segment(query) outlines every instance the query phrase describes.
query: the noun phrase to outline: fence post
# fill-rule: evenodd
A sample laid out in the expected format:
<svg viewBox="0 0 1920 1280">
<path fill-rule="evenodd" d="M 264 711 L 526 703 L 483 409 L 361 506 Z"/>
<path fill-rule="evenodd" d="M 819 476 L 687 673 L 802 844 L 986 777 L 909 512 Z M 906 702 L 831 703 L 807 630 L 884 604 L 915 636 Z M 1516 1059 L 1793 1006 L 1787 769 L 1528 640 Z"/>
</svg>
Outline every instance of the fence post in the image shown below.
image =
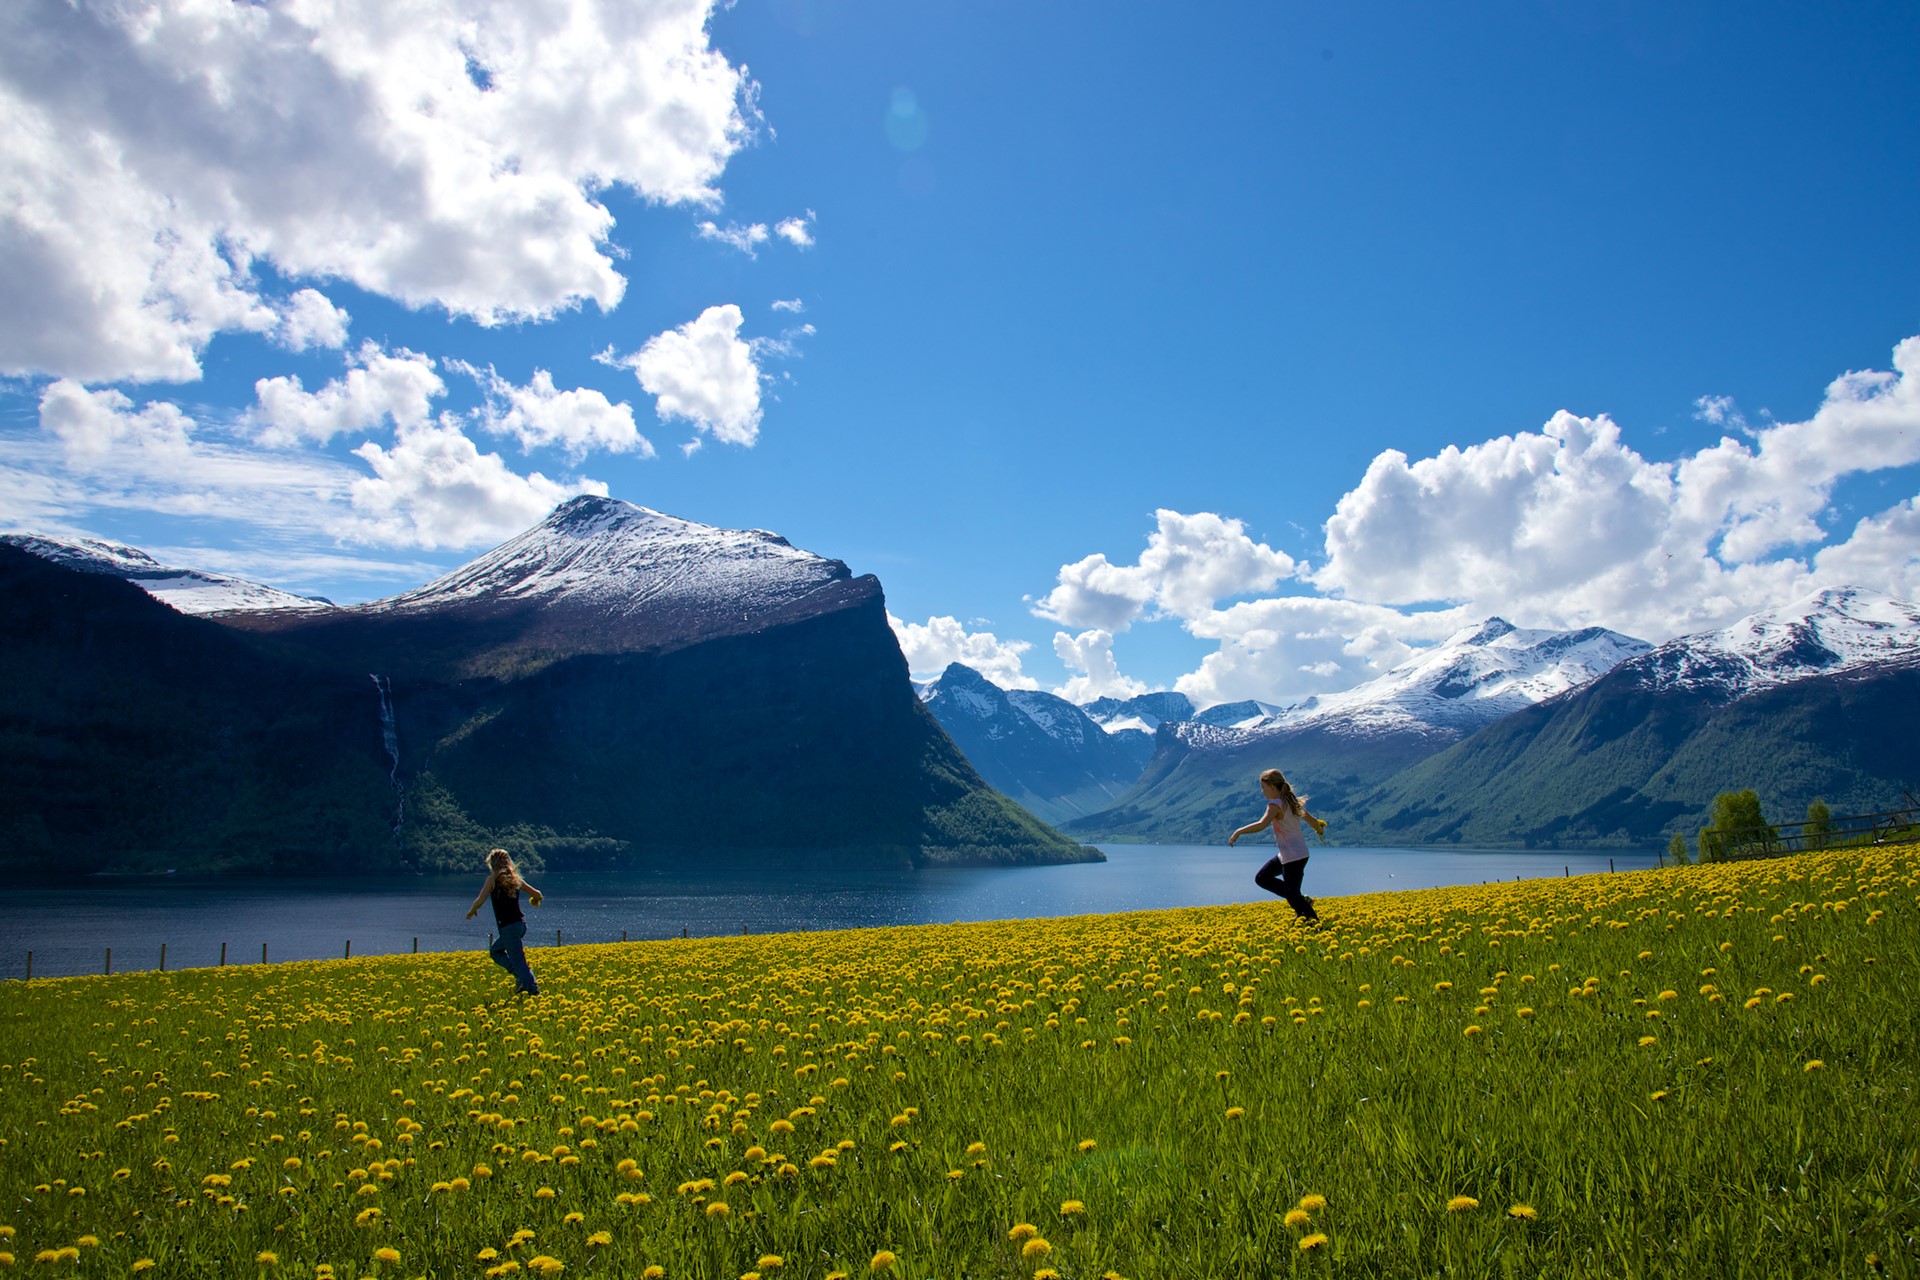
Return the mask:
<svg viewBox="0 0 1920 1280">
<path fill-rule="evenodd" d="M 1615 871 L 1614 860 L 1611 856 L 1609 859 L 1609 868 L 1610 872 Z"/>
<path fill-rule="evenodd" d="M 623 929 L 621 940 L 624 943 L 628 941 L 628 931 Z"/>
<path fill-rule="evenodd" d="M 160 946 L 160 971 L 164 973 L 166 970 L 166 958 L 167 944 L 163 941 Z"/>
<path fill-rule="evenodd" d="M 1570 864 L 1563 866 L 1563 878 L 1570 878 Z"/>
<path fill-rule="evenodd" d="M 556 928 L 556 947 L 562 946 L 562 930 Z"/>
<path fill-rule="evenodd" d="M 688 930 L 687 926 L 683 925 L 682 938 L 685 939 L 688 937 Z"/>
<path fill-rule="evenodd" d="M 228 944 L 224 940 L 221 945 L 219 967 L 224 967 L 227 956 L 227 952 Z"/>
<path fill-rule="evenodd" d="M 261 962 L 263 965 L 267 963 L 268 955 L 268 944 L 263 941 L 262 946 L 262 951 Z"/>
<path fill-rule="evenodd" d="M 29 949 L 27 953 L 26 972 L 26 980 L 31 982 L 32 972 L 33 951 Z"/>
<path fill-rule="evenodd" d="M 105 961 L 104 974 L 111 975 L 111 947 L 105 948 Z"/>
<path fill-rule="evenodd" d="M 345 946 L 343 959 L 350 959 L 351 953 L 351 941 L 350 938 L 345 941 Z"/>
<path fill-rule="evenodd" d="M 414 936 L 412 945 L 413 953 L 417 955 L 419 950 L 418 945 L 419 940 L 417 935 Z"/>
</svg>

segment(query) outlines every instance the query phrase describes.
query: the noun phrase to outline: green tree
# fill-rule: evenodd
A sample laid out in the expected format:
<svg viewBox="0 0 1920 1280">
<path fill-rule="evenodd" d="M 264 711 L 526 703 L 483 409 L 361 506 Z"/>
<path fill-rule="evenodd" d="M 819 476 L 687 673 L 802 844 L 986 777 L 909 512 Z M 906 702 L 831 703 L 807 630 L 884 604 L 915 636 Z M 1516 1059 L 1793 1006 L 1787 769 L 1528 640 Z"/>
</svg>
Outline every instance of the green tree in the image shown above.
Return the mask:
<svg viewBox="0 0 1920 1280">
<path fill-rule="evenodd" d="M 1688 846 L 1685 836 L 1679 832 L 1675 832 L 1671 838 L 1667 852 L 1669 857 L 1674 865 L 1686 865 L 1689 861 Z"/>
<path fill-rule="evenodd" d="M 1803 829 L 1807 848 L 1825 848 L 1831 829 L 1831 811 L 1823 799 L 1816 798 L 1808 804 L 1805 824 Z"/>
<path fill-rule="evenodd" d="M 1741 791 L 1720 793 L 1713 803 L 1709 824 L 1700 831 L 1698 842 L 1702 861 L 1714 861 L 1772 851 L 1777 845 L 1778 833 L 1764 818 L 1757 792 L 1750 788 Z"/>
</svg>

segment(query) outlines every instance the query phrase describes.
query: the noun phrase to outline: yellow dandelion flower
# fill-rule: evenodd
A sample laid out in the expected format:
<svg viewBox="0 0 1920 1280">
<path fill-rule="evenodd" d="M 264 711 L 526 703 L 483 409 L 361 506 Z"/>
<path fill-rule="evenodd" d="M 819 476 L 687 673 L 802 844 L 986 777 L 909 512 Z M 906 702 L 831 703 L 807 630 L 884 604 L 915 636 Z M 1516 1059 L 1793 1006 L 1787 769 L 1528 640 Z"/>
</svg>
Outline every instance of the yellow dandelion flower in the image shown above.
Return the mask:
<svg viewBox="0 0 1920 1280">
<path fill-rule="evenodd" d="M 1327 1201 L 1324 1196 L 1317 1194 L 1308 1194 L 1299 1201 L 1299 1208 L 1309 1213 L 1318 1212 L 1326 1207 Z"/>
<path fill-rule="evenodd" d="M 157 1264 L 154 1259 L 142 1257 L 132 1264 L 131 1270 L 132 1274 L 142 1274 L 155 1268 Z"/>
<path fill-rule="evenodd" d="M 1093 1151 L 1097 1148 L 1097 1144 L 1096 1140 L 1090 1139 L 1083 1139 L 1078 1144 L 1078 1151 L 1082 1153 L 1088 1153 Z"/>
<path fill-rule="evenodd" d="M 706 1214 L 710 1219 L 723 1220 L 730 1216 L 732 1209 L 723 1201 L 715 1201 L 708 1204 L 705 1209 Z"/>
<path fill-rule="evenodd" d="M 1507 1211 L 1509 1217 L 1529 1221 L 1536 1220 L 1538 1216 L 1537 1211 L 1531 1206 L 1524 1203 L 1513 1203 Z"/>
<path fill-rule="evenodd" d="M 641 1273 L 641 1280 L 664 1280 L 666 1273 L 664 1268 L 656 1264 L 647 1266 Z"/>
<path fill-rule="evenodd" d="M 784 1265 L 784 1260 L 781 1256 L 768 1254 L 761 1257 L 757 1263 L 757 1267 L 763 1271 L 779 1269 Z"/>
<path fill-rule="evenodd" d="M 1022 1257 L 1028 1259 L 1047 1256 L 1052 1252 L 1052 1245 L 1042 1237 L 1036 1235 L 1023 1243 L 1021 1249 Z"/>
<path fill-rule="evenodd" d="M 986 1154 L 987 1148 L 984 1143 L 976 1141 L 970 1144 L 966 1149 L 965 1154 L 969 1157 L 974 1157 Z"/>
<path fill-rule="evenodd" d="M 580 1223 L 584 1221 L 584 1214 L 577 1211 L 566 1213 L 563 1219 L 563 1225 L 570 1225 Z"/>
<path fill-rule="evenodd" d="M 949 1182 L 956 1182 L 963 1179 L 964 1175 L 964 1170 L 953 1169 L 948 1171 L 945 1176 Z"/>
<path fill-rule="evenodd" d="M 1452 1213 L 1466 1212 L 1474 1210 L 1480 1207 L 1480 1202 L 1475 1198 L 1464 1195 L 1456 1195 L 1447 1202 L 1445 1207 L 1447 1212 Z"/>
<path fill-rule="evenodd" d="M 1670 1095 L 1670 1091 L 1664 1090 L 1655 1090 L 1650 1095 L 1650 1101 L 1657 1103 L 1665 1101 Z"/>
<path fill-rule="evenodd" d="M 1481 1026 L 1477 1025 L 1470 1025 L 1463 1029 L 1463 1037 L 1470 1038 L 1483 1034 L 1483 1030 Z"/>
<path fill-rule="evenodd" d="M 1289 1211 L 1284 1218 L 1284 1225 L 1290 1229 L 1298 1229 L 1309 1225 L 1311 1221 L 1311 1215 L 1303 1209 L 1296 1208 Z"/>
<path fill-rule="evenodd" d="M 1008 1239 L 1016 1244 L 1037 1236 L 1038 1232 L 1036 1227 L 1028 1223 L 1022 1222 L 1014 1225 L 1008 1232 Z"/>
<path fill-rule="evenodd" d="M 1064 1218 L 1071 1218 L 1085 1215 L 1087 1211 L 1083 1201 L 1070 1199 L 1063 1202 L 1059 1210 L 1060 1216 Z"/>
<path fill-rule="evenodd" d="M 387 1264 L 398 1264 L 401 1260 L 401 1256 L 398 1250 L 391 1247 L 383 1247 L 376 1250 L 373 1256 L 376 1262 Z"/>
<path fill-rule="evenodd" d="M 1825 1064 L 1823 1060 L 1819 1059 L 1813 1059 L 1806 1062 L 1803 1067 L 1803 1071 L 1809 1073 L 1823 1069 Z"/>
<path fill-rule="evenodd" d="M 1298 1248 L 1303 1252 L 1310 1252 L 1320 1250 L 1328 1244 L 1328 1238 L 1326 1234 L 1316 1232 L 1303 1237 L 1299 1242 Z"/>
<path fill-rule="evenodd" d="M 897 1261 L 896 1255 L 892 1252 L 887 1250 L 880 1250 L 873 1255 L 870 1261 L 869 1268 L 871 1272 L 877 1273 L 891 1269 Z"/>
<path fill-rule="evenodd" d="M 1228 1108 L 1225 1114 L 1225 1118 L 1230 1121 L 1243 1118 L 1245 1114 L 1244 1108 L 1236 1106 Z"/>
<path fill-rule="evenodd" d="M 277 1254 L 271 1251 L 262 1251 L 256 1254 L 255 1263 L 263 1267 L 270 1267 L 277 1266 L 279 1261 Z"/>
<path fill-rule="evenodd" d="M 1639 1047 L 1648 1047 L 1657 1043 L 1657 1037 L 1652 1035 L 1644 1035 L 1639 1038 L 1638 1043 Z"/>
</svg>

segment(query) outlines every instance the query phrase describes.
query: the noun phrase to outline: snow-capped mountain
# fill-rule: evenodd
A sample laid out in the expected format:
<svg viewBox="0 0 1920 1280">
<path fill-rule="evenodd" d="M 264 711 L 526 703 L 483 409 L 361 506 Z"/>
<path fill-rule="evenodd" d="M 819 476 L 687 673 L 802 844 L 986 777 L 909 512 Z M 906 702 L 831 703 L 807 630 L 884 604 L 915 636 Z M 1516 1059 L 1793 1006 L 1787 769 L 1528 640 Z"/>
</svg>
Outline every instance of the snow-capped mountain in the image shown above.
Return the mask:
<svg viewBox="0 0 1920 1280">
<path fill-rule="evenodd" d="M 336 606 L 322 597 L 302 596 L 238 577 L 163 565 L 146 552 L 123 544 L 99 539 L 64 539 L 35 534 L 0 535 L 0 540 L 51 562 L 83 572 L 125 578 L 182 613 L 204 616 L 275 611 L 314 613 L 328 611 Z"/>
<path fill-rule="evenodd" d="M 614 616 L 729 610 L 751 614 L 767 611 L 851 576 L 846 564 L 794 548 L 783 536 L 759 530 L 728 530 L 681 519 L 616 499 L 586 495 L 562 503 L 543 521 L 484 555 L 416 589 L 357 607 L 365 613 L 421 613 L 476 604 L 575 603 Z"/>
<path fill-rule="evenodd" d="M 1184 721 L 1193 718 L 1195 711 L 1194 703 L 1183 693 L 1164 691 L 1143 694 L 1125 699 L 1104 696 L 1086 704 L 1082 709 L 1093 720 L 1111 732 L 1126 730 L 1139 730 L 1151 735 L 1162 723 Z"/>
<path fill-rule="evenodd" d="M 1753 614 L 1723 629 L 1676 638 L 1633 660 L 1620 673 L 1656 691 L 1697 691 L 1723 702 L 1814 676 L 1831 675 L 1872 667 L 1920 662 L 1920 607 L 1867 588 L 1843 587 L 1824 590 L 1791 604 Z"/>
<path fill-rule="evenodd" d="M 1004 690 L 970 667 L 954 662 L 937 679 L 917 686 L 924 703 L 985 780 L 1047 821 L 1061 821 L 1103 808 L 1132 784 L 1152 750 L 1151 738 L 1138 732 L 1109 733 L 1075 705 L 1055 695 L 1035 690 Z"/>
<path fill-rule="evenodd" d="M 1597 626 L 1571 632 L 1517 628 L 1497 616 L 1479 626 L 1463 630 L 1374 679 L 1340 693 L 1313 696 L 1244 727 L 1252 732 L 1326 726 L 1355 735 L 1439 730 L 1456 737 L 1522 708 L 1585 684 L 1628 660 L 1650 652 L 1652 645 Z"/>
</svg>

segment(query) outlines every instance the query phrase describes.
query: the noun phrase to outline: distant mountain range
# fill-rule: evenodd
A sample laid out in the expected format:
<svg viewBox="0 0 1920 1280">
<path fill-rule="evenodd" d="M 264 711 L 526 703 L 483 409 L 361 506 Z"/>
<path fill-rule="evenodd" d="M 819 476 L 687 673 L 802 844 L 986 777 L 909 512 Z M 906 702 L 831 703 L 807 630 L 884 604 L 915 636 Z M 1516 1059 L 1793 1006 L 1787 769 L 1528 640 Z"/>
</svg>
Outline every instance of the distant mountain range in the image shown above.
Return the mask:
<svg viewBox="0 0 1920 1280">
<path fill-rule="evenodd" d="M 1754 786 L 1775 815 L 1796 819 L 1816 796 L 1843 813 L 1891 807 L 1920 779 L 1920 753 L 1895 732 L 1899 717 L 1874 710 L 1905 707 L 1920 655 L 1920 609 L 1869 590 L 1840 589 L 1657 647 L 1601 628 L 1564 632 L 1520 630 L 1497 618 L 1461 632 L 1379 677 L 1345 692 L 1289 704 L 1235 703 L 1199 712 L 1178 692 L 1095 702 L 1080 710 L 1130 747 L 1151 732 L 1154 748 L 1134 780 L 1104 809 L 1076 814 L 1049 791 L 1050 779 L 1074 775 L 1076 739 L 1055 737 L 1050 755 L 1033 748 L 1033 734 L 1014 723 L 1019 704 L 975 693 L 994 730 L 955 730 L 950 703 L 928 703 L 989 780 L 1082 839 L 1182 842 L 1216 841 L 1259 809 L 1255 778 L 1265 767 L 1282 766 L 1346 843 L 1517 845 L 1662 845 L 1674 830 L 1693 834 L 1718 791 Z M 1106 752 L 1098 790 L 1112 794 L 1122 778 L 1117 758 Z M 1069 803 L 1084 810 L 1096 793 L 1081 788 Z"/>
<path fill-rule="evenodd" d="M 790 866 L 834 857 L 921 863 L 1009 863 L 1098 859 L 989 788 L 915 696 L 876 582 L 765 532 L 718 530 L 606 498 L 571 499 L 535 528 L 420 589 L 364 605 L 339 606 L 216 575 L 166 568 L 132 547 L 14 535 L 0 544 L 0 654 L 15 688 L 0 711 L 0 866 L 76 870 L 177 868 L 311 873 L 469 868 L 495 843 L 553 865 L 649 866 L 666 860 L 777 857 Z"/>
</svg>

